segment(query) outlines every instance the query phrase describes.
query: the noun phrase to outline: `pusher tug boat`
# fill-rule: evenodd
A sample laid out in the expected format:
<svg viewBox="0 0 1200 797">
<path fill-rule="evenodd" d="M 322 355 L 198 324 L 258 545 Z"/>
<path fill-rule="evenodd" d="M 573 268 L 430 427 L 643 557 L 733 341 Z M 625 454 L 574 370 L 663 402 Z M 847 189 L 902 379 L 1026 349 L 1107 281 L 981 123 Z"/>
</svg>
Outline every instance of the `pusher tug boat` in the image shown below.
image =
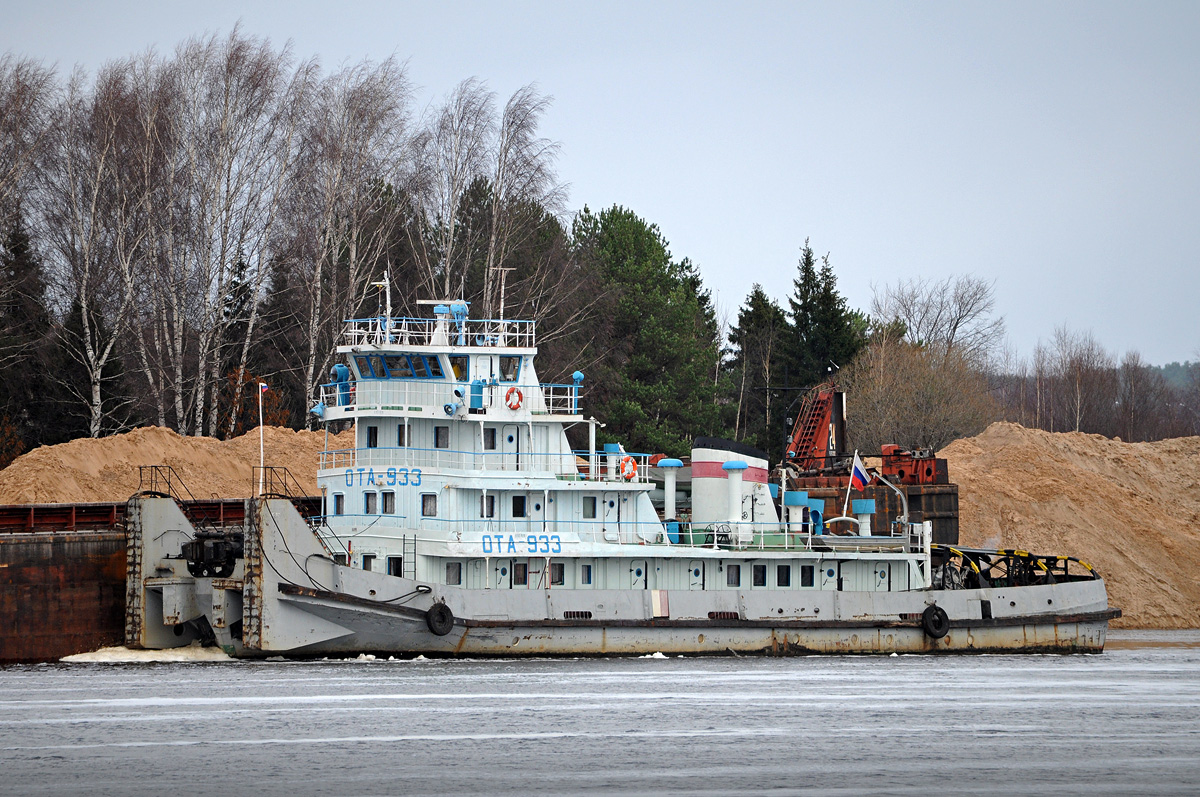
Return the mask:
<svg viewBox="0 0 1200 797">
<path fill-rule="evenodd" d="M 128 504 L 127 645 L 150 649 L 214 642 L 234 656 L 361 654 L 472 656 L 746 653 L 1101 652 L 1111 617 L 1104 581 L 1087 565 L 1071 557 L 961 548 L 957 544 L 957 489 L 950 523 L 921 499 L 920 484 L 903 484 L 895 467 L 848 474 L 845 453 L 833 450 L 844 416 L 814 413 L 837 402 L 811 400 L 798 424 L 837 467 L 807 471 L 785 466 L 769 474 L 766 454 L 740 443 L 705 437 L 695 439 L 689 462 L 596 445 L 597 420 L 582 412 L 580 372 L 567 384 L 539 384 L 535 368 L 535 324 L 527 320 L 470 320 L 466 302 L 431 302 L 432 318 L 375 318 L 349 321 L 331 377 L 313 411 L 329 426 L 355 426 L 355 448 L 322 452 L 318 475 L 320 502 L 301 500 L 282 469 L 265 468 L 263 494 L 248 501 L 236 525 L 188 516 L 168 490 L 141 490 Z M 572 451 L 566 432 L 571 426 L 586 429 L 587 450 Z M 892 449 L 895 461 L 929 465 L 934 461 Z"/>
</svg>

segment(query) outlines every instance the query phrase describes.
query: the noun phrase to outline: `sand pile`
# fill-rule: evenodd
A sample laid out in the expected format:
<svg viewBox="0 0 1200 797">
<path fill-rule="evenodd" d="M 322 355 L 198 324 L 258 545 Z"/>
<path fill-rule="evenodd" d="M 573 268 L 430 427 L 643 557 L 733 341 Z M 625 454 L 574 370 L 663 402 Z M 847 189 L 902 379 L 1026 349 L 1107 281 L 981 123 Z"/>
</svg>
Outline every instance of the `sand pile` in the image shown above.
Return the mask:
<svg viewBox="0 0 1200 797">
<path fill-rule="evenodd" d="M 1125 616 L 1113 624 L 1123 627 L 1187 628 L 1200 626 L 1200 454 L 1200 437 L 1132 444 L 1081 433 L 1046 433 L 1007 423 L 995 423 L 977 437 L 954 442 L 938 455 L 948 458 L 950 476 L 960 487 L 960 540 L 966 546 L 1014 548 L 1075 556 L 1096 567 L 1106 580 L 1111 604 L 1122 609 Z"/>
<path fill-rule="evenodd" d="M 201 437 L 185 437 L 160 427 L 143 427 L 122 435 L 99 439 L 80 439 L 56 446 L 40 447 L 20 457 L 0 472 L 0 504 L 75 502 L 122 502 L 139 489 L 139 465 L 171 465 L 195 498 L 241 498 L 255 494 L 253 469 L 259 463 L 259 439 L 257 431 L 225 441 Z M 296 431 L 278 427 L 264 428 L 265 464 L 285 467 L 309 495 L 317 494 L 316 477 L 318 454 L 325 445 L 325 432 Z M 329 449 L 353 448 L 353 432 L 330 437 Z"/>
</svg>

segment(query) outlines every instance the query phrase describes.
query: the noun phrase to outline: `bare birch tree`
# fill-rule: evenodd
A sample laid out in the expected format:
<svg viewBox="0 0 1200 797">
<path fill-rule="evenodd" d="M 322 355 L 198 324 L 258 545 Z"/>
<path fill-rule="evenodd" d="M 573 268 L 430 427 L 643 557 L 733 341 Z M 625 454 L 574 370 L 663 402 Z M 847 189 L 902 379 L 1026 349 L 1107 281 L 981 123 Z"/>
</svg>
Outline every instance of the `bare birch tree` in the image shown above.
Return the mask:
<svg viewBox="0 0 1200 797">
<path fill-rule="evenodd" d="M 56 92 L 53 71 L 33 59 L 16 57 L 6 53 L 0 57 L 0 229 L 8 229 L 10 217 L 19 197 L 28 188 L 26 181 L 41 152 L 50 126 L 51 112 Z"/>
<path fill-rule="evenodd" d="M 954 352 L 982 366 L 1004 337 L 1004 322 L 1002 317 L 994 317 L 994 284 L 972 275 L 960 275 L 937 281 L 920 278 L 902 280 L 895 285 L 876 289 L 872 304 L 871 316 L 883 322 L 899 321 L 905 324 L 907 341 L 944 355 Z"/>
</svg>

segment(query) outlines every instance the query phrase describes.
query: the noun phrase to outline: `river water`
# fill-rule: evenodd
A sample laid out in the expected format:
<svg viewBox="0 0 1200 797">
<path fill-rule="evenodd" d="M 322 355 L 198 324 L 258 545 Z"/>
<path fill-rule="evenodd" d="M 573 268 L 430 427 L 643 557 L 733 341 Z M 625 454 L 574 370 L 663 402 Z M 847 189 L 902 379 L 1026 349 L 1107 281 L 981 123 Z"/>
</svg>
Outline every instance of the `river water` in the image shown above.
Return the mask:
<svg viewBox="0 0 1200 797">
<path fill-rule="evenodd" d="M 1200 633 L 1113 632 L 1105 654 L 946 657 L 662 658 L 484 661 L 347 661 L 100 664 L 82 663 L 0 667 L 0 794 L 283 795 L 654 793 L 741 794 L 764 791 L 822 794 L 1017 794 L 1200 794 Z"/>
</svg>

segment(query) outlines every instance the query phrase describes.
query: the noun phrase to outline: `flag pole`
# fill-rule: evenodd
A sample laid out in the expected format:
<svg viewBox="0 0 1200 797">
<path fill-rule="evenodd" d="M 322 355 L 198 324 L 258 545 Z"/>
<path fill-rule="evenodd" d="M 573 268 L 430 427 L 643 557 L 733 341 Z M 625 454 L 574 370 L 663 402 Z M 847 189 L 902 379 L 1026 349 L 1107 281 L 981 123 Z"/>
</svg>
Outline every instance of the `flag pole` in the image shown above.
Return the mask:
<svg viewBox="0 0 1200 797">
<path fill-rule="evenodd" d="M 854 453 L 854 457 L 852 460 L 850 479 L 848 483 L 846 496 L 845 498 L 842 516 L 845 518 L 849 502 L 851 489 L 854 479 L 854 464 L 857 459 L 857 448 Z"/>
<path fill-rule="evenodd" d="M 260 382 L 258 392 L 259 427 L 260 447 L 260 467 L 259 465 L 260 476 L 258 488 L 258 496 L 262 496 L 264 489 L 264 444 L 263 421 L 263 404 L 262 395 L 266 384 Z"/>
</svg>

